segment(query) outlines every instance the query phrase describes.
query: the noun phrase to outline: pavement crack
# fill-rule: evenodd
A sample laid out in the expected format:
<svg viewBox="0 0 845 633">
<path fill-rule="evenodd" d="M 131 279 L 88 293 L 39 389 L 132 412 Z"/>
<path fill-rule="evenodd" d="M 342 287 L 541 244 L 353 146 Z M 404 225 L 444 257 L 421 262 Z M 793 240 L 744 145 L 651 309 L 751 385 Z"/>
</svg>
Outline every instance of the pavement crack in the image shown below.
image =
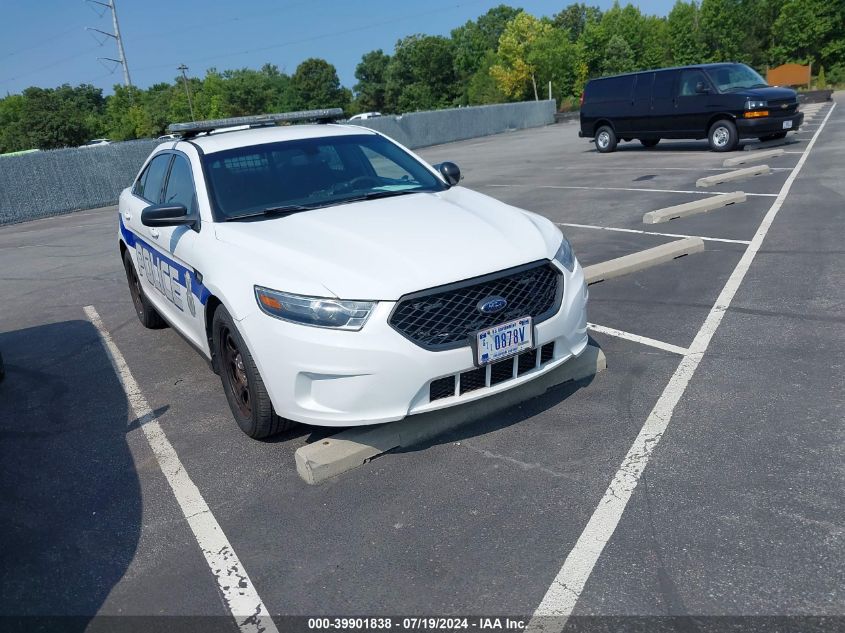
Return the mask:
<svg viewBox="0 0 845 633">
<path fill-rule="evenodd" d="M 562 478 L 575 481 L 577 478 L 567 473 L 558 472 L 544 466 L 538 462 L 531 463 L 522 461 L 506 455 L 496 453 L 476 447 L 464 441 L 454 443 L 457 445 L 468 449 L 487 458 L 503 461 L 526 471 L 534 470 L 556 478 Z"/>
</svg>

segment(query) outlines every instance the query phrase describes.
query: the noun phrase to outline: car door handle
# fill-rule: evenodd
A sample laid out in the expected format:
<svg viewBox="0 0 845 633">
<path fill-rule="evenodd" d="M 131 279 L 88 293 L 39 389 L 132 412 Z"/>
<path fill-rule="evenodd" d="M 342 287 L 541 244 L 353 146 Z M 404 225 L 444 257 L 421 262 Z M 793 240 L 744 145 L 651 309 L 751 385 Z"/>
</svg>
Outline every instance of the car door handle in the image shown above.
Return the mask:
<svg viewBox="0 0 845 633">
<path fill-rule="evenodd" d="M 160 237 L 160 233 L 158 229 L 154 228 L 150 228 L 150 236 L 155 239 L 157 239 Z"/>
<path fill-rule="evenodd" d="M 124 219 L 127 221 L 131 220 L 131 214 L 129 211 L 125 211 L 123 214 Z"/>
</svg>

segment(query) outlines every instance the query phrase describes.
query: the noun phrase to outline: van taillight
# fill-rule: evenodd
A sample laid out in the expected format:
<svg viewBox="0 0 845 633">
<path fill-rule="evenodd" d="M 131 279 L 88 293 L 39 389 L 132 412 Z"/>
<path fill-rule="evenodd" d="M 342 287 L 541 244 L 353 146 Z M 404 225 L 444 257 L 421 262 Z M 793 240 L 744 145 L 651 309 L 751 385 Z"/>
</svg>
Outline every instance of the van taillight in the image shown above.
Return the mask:
<svg viewBox="0 0 845 633">
<path fill-rule="evenodd" d="M 580 105 L 583 106 L 585 98 L 584 92 L 582 92 L 580 99 Z"/>
</svg>

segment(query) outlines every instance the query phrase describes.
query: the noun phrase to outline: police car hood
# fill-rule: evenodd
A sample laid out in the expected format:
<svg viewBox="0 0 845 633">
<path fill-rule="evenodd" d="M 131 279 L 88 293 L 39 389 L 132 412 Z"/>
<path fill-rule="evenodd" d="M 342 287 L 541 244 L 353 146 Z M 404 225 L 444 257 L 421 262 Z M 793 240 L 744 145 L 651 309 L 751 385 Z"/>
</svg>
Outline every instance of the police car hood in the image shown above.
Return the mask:
<svg viewBox="0 0 845 633">
<path fill-rule="evenodd" d="M 442 192 L 413 194 L 346 204 L 296 213 L 285 217 L 215 224 L 216 238 L 236 248 L 229 256 L 249 260 L 248 269 L 256 273 L 249 282 L 285 291 L 326 296 L 326 289 L 336 297 L 355 300 L 395 300 L 407 293 L 466 279 L 553 256 L 560 243 L 560 232 L 551 222 L 537 215 L 511 207 L 487 196 L 458 186 Z"/>
</svg>

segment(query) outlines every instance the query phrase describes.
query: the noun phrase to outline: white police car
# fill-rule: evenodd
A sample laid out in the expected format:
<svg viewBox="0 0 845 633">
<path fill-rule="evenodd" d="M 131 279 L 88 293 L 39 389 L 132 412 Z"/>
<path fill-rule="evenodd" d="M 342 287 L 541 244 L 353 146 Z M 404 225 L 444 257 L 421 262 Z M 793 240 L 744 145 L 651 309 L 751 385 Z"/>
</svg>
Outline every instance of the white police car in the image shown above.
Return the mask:
<svg viewBox="0 0 845 633">
<path fill-rule="evenodd" d="M 173 125 L 168 131 L 181 133 L 181 139 L 159 145 L 148 158 L 132 186 L 121 193 L 119 205 L 119 242 L 134 305 L 143 326 L 154 328 L 169 323 L 203 354 L 217 371 L 236 422 L 251 438 L 267 437 L 295 421 L 316 425 L 349 426 L 386 422 L 488 396 L 532 380 L 582 352 L 586 345 L 586 288 L 582 271 L 562 233 L 548 220 L 459 186 L 460 172 L 452 162 L 433 167 L 385 136 L 361 127 L 329 124 L 273 125 L 279 122 L 335 119 L 343 112 L 325 110 Z M 225 130 L 247 124 L 251 129 Z"/>
</svg>

